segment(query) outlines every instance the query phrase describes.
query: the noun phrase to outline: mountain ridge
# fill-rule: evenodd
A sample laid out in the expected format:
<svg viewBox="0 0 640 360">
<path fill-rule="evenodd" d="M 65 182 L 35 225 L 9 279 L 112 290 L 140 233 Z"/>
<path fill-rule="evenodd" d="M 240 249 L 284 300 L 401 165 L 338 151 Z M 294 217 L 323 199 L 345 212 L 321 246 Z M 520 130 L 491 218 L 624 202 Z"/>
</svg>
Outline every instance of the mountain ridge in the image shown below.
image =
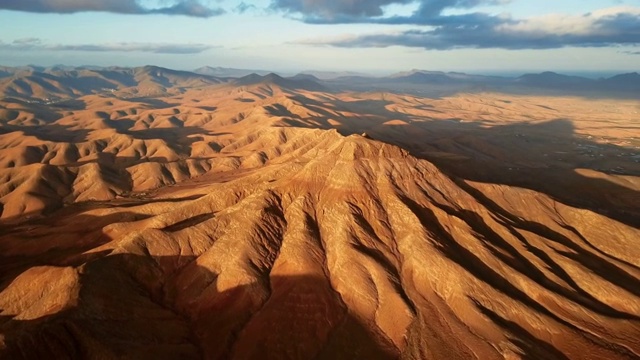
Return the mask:
<svg viewBox="0 0 640 360">
<path fill-rule="evenodd" d="M 596 358 L 635 358 L 640 356 L 640 261 L 639 165 L 634 159 L 637 102 L 631 100 L 469 92 L 432 96 L 371 89 L 361 92 L 300 86 L 315 79 L 252 74 L 242 80 L 210 78 L 154 67 L 102 70 L 104 80 L 123 85 L 118 90 L 74 95 L 67 100 L 45 103 L 0 96 L 0 357 L 17 358 L 81 357 L 100 358 L 322 358 L 483 358 L 580 358 L 587 352 Z"/>
<path fill-rule="evenodd" d="M 301 88 L 313 91 L 320 91 L 353 89 L 358 91 L 371 88 L 379 90 L 421 92 L 447 88 L 462 91 L 476 91 L 484 89 L 492 89 L 517 93 L 527 89 L 551 89 L 589 96 L 603 94 L 608 91 L 609 96 L 631 96 L 639 89 L 637 73 L 628 73 L 600 79 L 592 79 L 549 72 L 525 74 L 514 78 L 465 74 L 465 73 L 420 70 L 416 69 L 383 77 L 369 77 L 356 75 L 335 77 L 324 79 L 304 73 L 289 77 L 284 77 L 268 71 L 241 71 L 235 68 L 233 74 L 216 68 L 202 68 L 194 72 L 173 70 L 155 66 L 131 68 L 115 67 L 71 67 L 59 66 L 44 68 L 31 66 L 14 68 L 4 67 L 0 71 L 0 96 L 12 97 L 35 101 L 47 102 L 66 100 L 97 93 L 119 92 L 123 96 L 163 96 L 169 88 L 174 94 L 187 88 L 202 87 L 218 84 L 250 84 L 259 82 L 272 83 L 284 88 Z"/>
</svg>

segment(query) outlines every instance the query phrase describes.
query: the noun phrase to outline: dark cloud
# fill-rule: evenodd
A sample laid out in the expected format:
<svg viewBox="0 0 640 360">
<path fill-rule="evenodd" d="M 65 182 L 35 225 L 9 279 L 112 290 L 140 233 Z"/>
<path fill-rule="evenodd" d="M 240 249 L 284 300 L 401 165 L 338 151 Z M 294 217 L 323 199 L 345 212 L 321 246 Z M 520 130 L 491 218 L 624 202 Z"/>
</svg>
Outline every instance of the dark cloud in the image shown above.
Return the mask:
<svg viewBox="0 0 640 360">
<path fill-rule="evenodd" d="M 451 8 L 468 9 L 483 5 L 496 5 L 505 4 L 509 2 L 508 0 L 422 0 L 419 8 L 414 15 L 414 17 L 432 17 L 440 14 L 444 9 Z"/>
<path fill-rule="evenodd" d="M 235 11 L 242 14 L 250 10 L 257 10 L 257 8 L 256 6 L 252 4 L 248 4 L 244 2 L 242 2 L 236 6 Z"/>
<path fill-rule="evenodd" d="M 429 25 L 419 29 L 395 33 L 373 34 L 334 40 L 308 41 L 302 42 L 307 44 L 330 45 L 340 47 L 387 47 L 396 45 L 429 49 L 444 50 L 463 48 L 543 49 L 567 47 L 597 47 L 640 44 L 640 8 L 610 8 L 579 16 L 566 16 L 552 15 L 520 20 L 502 16 L 494 16 L 482 13 L 474 13 L 459 15 L 422 17 L 424 25 Z M 396 18 L 388 18 L 374 21 L 394 24 L 403 22 Z"/>
<path fill-rule="evenodd" d="M 5 43 L 0 40 L 0 50 L 28 51 L 33 50 L 56 51 L 74 51 L 97 52 L 141 52 L 161 54 L 197 54 L 215 48 L 215 46 L 203 44 L 164 44 L 142 43 L 127 43 L 105 44 L 88 44 L 70 45 L 58 44 L 52 45 L 44 44 L 40 39 L 34 38 L 16 40 L 10 43 Z"/>
<path fill-rule="evenodd" d="M 511 0 L 388 0 L 272 0 L 271 9 L 278 10 L 300 15 L 303 22 L 318 24 L 365 23 L 408 24 L 429 24 L 437 20 L 445 9 L 451 8 L 460 9 L 468 9 L 482 5 L 494 5 L 505 4 Z M 384 17 L 384 7 L 393 4 L 400 5 L 413 4 L 418 3 L 419 7 L 411 16 Z"/>
<path fill-rule="evenodd" d="M 172 1 L 173 5 L 159 8 L 147 8 L 140 5 L 138 0 L 0 0 L 0 9 L 41 13 L 57 13 L 64 14 L 80 12 L 107 12 L 125 14 L 154 14 L 181 15 L 197 17 L 209 17 L 223 14 L 224 10 L 217 8 L 211 8 L 204 5 L 199 0 L 180 0 Z"/>
<path fill-rule="evenodd" d="M 569 46 L 594 47 L 640 43 L 640 8 L 626 6 L 604 9 L 579 16 L 568 16 L 552 15 L 526 19 L 516 19 L 503 15 L 494 15 L 471 10 L 482 5 L 498 5 L 508 3 L 509 0 L 307 0 L 272 0 L 271 8 L 287 12 L 302 21 L 313 24 L 332 24 L 359 23 L 421 26 L 417 29 L 398 33 L 374 34 L 335 40 L 307 41 L 301 43 L 347 47 L 386 47 L 395 45 L 443 50 L 459 48 L 549 49 Z M 384 13 L 384 7 L 389 4 L 418 4 L 418 9 L 408 16 L 392 16 Z M 446 9 L 468 9 L 468 13 L 447 14 Z"/>
<path fill-rule="evenodd" d="M 414 2 L 414 0 L 314 0 L 273 0 L 270 7 L 275 10 L 283 10 L 290 13 L 298 13 L 302 15 L 304 19 L 312 21 L 319 21 L 332 22 L 341 19 L 352 19 L 353 21 L 365 17 L 374 17 L 383 15 L 383 7 L 392 4 L 405 4 Z"/>
</svg>

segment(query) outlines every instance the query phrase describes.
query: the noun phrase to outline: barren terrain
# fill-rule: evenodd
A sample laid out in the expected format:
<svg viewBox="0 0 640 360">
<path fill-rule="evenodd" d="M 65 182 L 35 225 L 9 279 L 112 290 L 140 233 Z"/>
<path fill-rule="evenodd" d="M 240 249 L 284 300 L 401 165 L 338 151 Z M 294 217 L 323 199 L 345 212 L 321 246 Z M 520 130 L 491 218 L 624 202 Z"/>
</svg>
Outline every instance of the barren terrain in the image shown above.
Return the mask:
<svg viewBox="0 0 640 360">
<path fill-rule="evenodd" d="M 289 79 L 272 75 L 227 79 L 148 67 L 81 74 L 20 74 L 0 80 L 0 300 L 0 357 L 16 358 L 281 358 L 577 359 L 632 359 L 640 356 L 640 106 L 634 97 L 481 90 L 444 92 L 439 96 L 419 92 L 346 90 L 303 76 Z"/>
</svg>

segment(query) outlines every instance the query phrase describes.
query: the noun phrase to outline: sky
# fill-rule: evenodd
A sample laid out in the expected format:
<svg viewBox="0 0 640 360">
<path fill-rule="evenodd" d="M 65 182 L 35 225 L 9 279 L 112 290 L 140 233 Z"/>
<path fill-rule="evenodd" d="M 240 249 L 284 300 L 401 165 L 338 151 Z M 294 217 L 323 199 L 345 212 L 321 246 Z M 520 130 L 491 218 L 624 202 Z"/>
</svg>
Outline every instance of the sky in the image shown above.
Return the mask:
<svg viewBox="0 0 640 360">
<path fill-rule="evenodd" d="M 266 0 L 252 1 L 230 0 L 0 0 L 0 65 L 13 66 L 32 64 L 46 66 L 61 64 L 67 65 L 130 66 L 155 65 L 177 69 L 190 70 L 203 66 L 261 69 L 293 73 L 306 70 L 347 71 L 382 74 L 413 69 L 419 69 L 493 74 L 538 71 L 613 73 L 640 71 L 640 0 Z"/>
</svg>

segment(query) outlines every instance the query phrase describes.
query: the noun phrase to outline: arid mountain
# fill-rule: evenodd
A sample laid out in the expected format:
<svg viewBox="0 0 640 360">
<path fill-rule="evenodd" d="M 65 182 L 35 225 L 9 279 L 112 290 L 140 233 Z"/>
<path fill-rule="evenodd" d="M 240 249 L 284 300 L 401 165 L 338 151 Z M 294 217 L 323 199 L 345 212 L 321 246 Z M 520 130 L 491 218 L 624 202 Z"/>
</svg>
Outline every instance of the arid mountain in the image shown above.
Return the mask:
<svg viewBox="0 0 640 360">
<path fill-rule="evenodd" d="M 59 358 L 354 359 L 399 358 L 412 359 L 634 359 L 640 357 L 640 131 L 637 100 L 513 95 L 492 92 L 444 94 L 438 98 L 387 91 L 356 92 L 327 89 L 312 78 L 251 75 L 231 82 L 153 67 L 95 71 L 88 77 L 112 82 L 114 91 L 81 91 L 72 86 L 64 99 L 48 104 L 27 101 L 28 95 L 0 99 L 0 358 L 21 359 Z M 55 78 L 85 78 L 65 70 Z"/>
<path fill-rule="evenodd" d="M 398 73 L 385 77 L 376 78 L 356 76 L 351 76 L 336 78 L 325 82 L 342 89 L 350 89 L 356 91 L 369 91 L 373 89 L 380 91 L 389 91 L 415 94 L 430 97 L 463 92 L 483 93 L 488 91 L 522 95 L 539 94 L 548 94 L 551 90 L 554 96 L 569 96 L 610 97 L 636 99 L 640 88 L 640 84 L 637 73 L 620 74 L 609 78 L 593 79 L 577 76 L 571 76 L 550 72 L 545 72 L 537 74 L 527 74 L 517 77 L 510 77 L 475 75 L 456 72 L 447 72 L 420 70 L 415 69 L 410 71 Z"/>
<path fill-rule="evenodd" d="M 323 80 L 330 80 L 343 77 L 357 76 L 362 77 L 371 77 L 371 75 L 364 73 L 349 71 L 326 71 L 310 70 L 306 70 L 300 73 L 306 75 L 310 75 Z"/>
<path fill-rule="evenodd" d="M 299 75 L 288 78 L 284 78 L 274 73 L 270 73 L 266 75 L 262 76 L 254 73 L 233 81 L 234 86 L 251 86 L 255 85 L 276 86 L 274 87 L 291 90 L 326 91 L 326 88 L 319 84 L 319 79 L 309 75 Z"/>
<path fill-rule="evenodd" d="M 452 72 L 430 71 L 414 69 L 410 71 L 397 73 L 387 77 L 388 81 L 393 82 L 426 83 L 505 83 L 509 82 L 510 78 L 494 76 L 473 75 L 457 72 Z"/>
<path fill-rule="evenodd" d="M 627 90 L 628 91 L 640 91 L 640 74 L 636 72 L 631 73 L 617 75 L 606 79 L 601 79 L 600 82 L 608 89 L 617 89 L 621 91 Z"/>
<path fill-rule="evenodd" d="M 197 69 L 193 72 L 172 70 L 154 66 L 133 68 L 111 67 L 102 68 L 87 66 L 75 68 L 60 65 L 48 68 L 34 66 L 16 67 L 0 67 L 0 98 L 16 98 L 31 102 L 51 103 L 75 98 L 82 95 L 116 93 L 120 97 L 154 97 L 176 95 L 188 89 L 206 87 L 220 83 L 230 83 L 239 86 L 258 83 L 271 83 L 284 88 L 309 90 L 322 92 L 328 89 L 340 91 L 390 91 L 431 97 L 462 92 L 468 93 L 499 92 L 523 95 L 532 94 L 544 94 L 552 91 L 555 96 L 575 95 L 635 99 L 640 87 L 637 73 L 622 74 L 597 80 L 576 76 L 570 76 L 549 72 L 537 74 L 526 74 L 516 78 L 476 75 L 462 73 L 419 70 L 398 73 L 385 77 L 374 77 L 352 73 L 337 73 L 307 72 L 292 76 L 284 76 L 265 71 L 206 67 Z"/>
<path fill-rule="evenodd" d="M 516 79 L 516 82 L 520 85 L 558 90 L 568 90 L 585 93 L 596 91 L 599 92 L 608 92 L 613 95 L 618 95 L 622 93 L 636 93 L 640 92 L 640 75 L 636 73 L 621 74 L 609 78 L 593 79 L 583 78 L 585 77 L 563 75 L 551 72 L 545 72 L 540 74 L 526 74 Z"/>
<path fill-rule="evenodd" d="M 516 79 L 517 82 L 532 86 L 545 87 L 563 87 L 570 88 L 575 87 L 575 88 L 587 86 L 592 84 L 596 81 L 594 80 L 578 76 L 569 76 L 560 74 L 553 72 L 544 72 L 539 74 L 526 74 L 521 76 Z"/>
<path fill-rule="evenodd" d="M 205 66 L 194 70 L 193 72 L 199 74 L 212 76 L 216 77 L 225 78 L 232 77 L 237 78 L 249 75 L 255 73 L 263 76 L 271 73 L 270 71 L 260 70 L 253 70 L 243 69 L 229 68 L 217 67 Z"/>
<path fill-rule="evenodd" d="M 119 91 L 130 96 L 154 96 L 167 95 L 167 89 L 171 89 L 173 93 L 177 93 L 187 88 L 201 87 L 219 83 L 224 81 L 214 77 L 182 71 L 178 71 L 152 66 L 147 66 L 138 68 L 115 68 L 91 69 L 83 68 L 71 70 L 56 67 L 39 71 L 35 68 L 15 69 L 11 76 L 0 77 L 0 94 L 4 97 L 18 98 L 30 101 L 58 101 L 85 95 L 100 93 L 105 94 L 112 92 Z"/>
</svg>

